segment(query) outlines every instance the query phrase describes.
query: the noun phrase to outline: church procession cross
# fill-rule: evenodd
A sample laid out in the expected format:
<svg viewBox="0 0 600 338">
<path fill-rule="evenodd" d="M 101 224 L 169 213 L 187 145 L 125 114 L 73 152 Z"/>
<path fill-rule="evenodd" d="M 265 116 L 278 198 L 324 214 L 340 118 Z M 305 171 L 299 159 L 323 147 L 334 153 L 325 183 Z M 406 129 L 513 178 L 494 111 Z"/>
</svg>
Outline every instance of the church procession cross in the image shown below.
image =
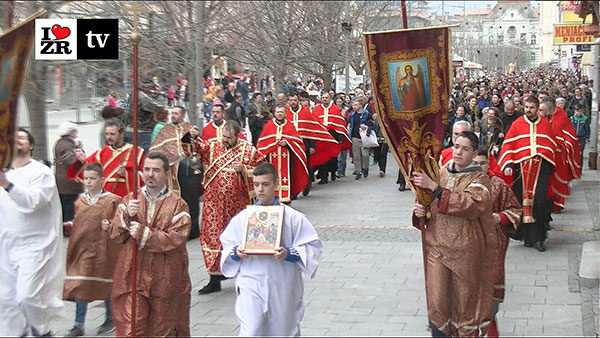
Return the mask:
<svg viewBox="0 0 600 338">
<path fill-rule="evenodd" d="M 134 179 L 133 200 L 138 198 L 138 139 L 138 121 L 137 117 L 138 111 L 138 44 L 142 41 L 142 36 L 137 32 L 138 17 L 138 13 L 148 12 L 147 8 L 137 6 L 137 1 L 133 1 L 132 5 L 123 6 L 122 11 L 133 13 L 133 21 L 132 32 L 130 37 L 133 44 L 133 80 L 132 103 L 133 145 L 133 175 Z M 138 247 L 136 239 L 132 238 L 132 250 L 131 289 L 131 317 L 130 337 L 136 336 L 136 318 L 137 274 L 137 255 Z"/>
</svg>

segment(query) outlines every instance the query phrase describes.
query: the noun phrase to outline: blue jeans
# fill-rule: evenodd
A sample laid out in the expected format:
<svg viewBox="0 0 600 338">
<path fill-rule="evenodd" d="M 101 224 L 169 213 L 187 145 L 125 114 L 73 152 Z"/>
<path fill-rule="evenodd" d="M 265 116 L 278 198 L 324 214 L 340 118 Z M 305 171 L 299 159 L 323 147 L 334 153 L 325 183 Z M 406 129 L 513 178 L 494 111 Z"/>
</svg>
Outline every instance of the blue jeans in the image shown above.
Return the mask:
<svg viewBox="0 0 600 338">
<path fill-rule="evenodd" d="M 347 161 L 347 155 L 348 151 L 346 150 L 342 151 L 341 150 L 338 156 L 338 162 L 337 173 L 341 175 L 345 174 Z"/>
<path fill-rule="evenodd" d="M 76 300 L 76 306 L 75 325 L 79 327 L 83 328 L 85 321 L 86 316 L 89 302 L 77 299 Z M 110 295 L 105 299 L 106 311 L 106 321 L 112 321 L 111 303 L 110 299 Z"/>
</svg>

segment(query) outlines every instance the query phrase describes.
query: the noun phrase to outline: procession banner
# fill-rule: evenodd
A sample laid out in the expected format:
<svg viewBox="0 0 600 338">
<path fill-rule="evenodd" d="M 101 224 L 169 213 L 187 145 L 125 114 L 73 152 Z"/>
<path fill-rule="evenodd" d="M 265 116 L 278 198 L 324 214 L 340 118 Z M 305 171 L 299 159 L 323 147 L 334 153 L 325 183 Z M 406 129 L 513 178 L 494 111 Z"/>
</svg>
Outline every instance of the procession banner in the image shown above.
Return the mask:
<svg viewBox="0 0 600 338">
<path fill-rule="evenodd" d="M 431 191 L 415 187 L 410 179 L 413 172 L 425 172 L 435 181 L 439 182 L 438 158 L 443 147 L 443 139 L 445 135 L 450 90 L 452 86 L 450 76 L 451 67 L 450 46 L 450 26 L 427 28 L 365 33 L 364 38 L 365 53 L 371 76 L 372 90 L 377 112 L 387 141 L 411 190 L 415 193 L 421 204 L 429 205 L 433 199 Z"/>
<path fill-rule="evenodd" d="M 27 66 L 34 39 L 35 19 L 43 15 L 46 11 L 41 11 L 3 33 L 0 37 L 0 169 L 7 168 L 12 159 L 18 99 L 24 84 L 27 71 Z"/>
</svg>

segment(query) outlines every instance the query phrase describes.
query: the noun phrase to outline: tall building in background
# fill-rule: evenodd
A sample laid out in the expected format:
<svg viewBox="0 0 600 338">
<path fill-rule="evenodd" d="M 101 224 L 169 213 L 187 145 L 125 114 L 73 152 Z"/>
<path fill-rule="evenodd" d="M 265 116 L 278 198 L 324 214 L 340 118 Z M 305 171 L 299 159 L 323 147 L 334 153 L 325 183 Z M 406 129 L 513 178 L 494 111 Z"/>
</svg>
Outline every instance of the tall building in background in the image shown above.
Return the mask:
<svg viewBox="0 0 600 338">
<path fill-rule="evenodd" d="M 540 7 L 535 7 L 528 1 L 498 1 L 494 7 L 475 9 L 469 9 L 456 15 L 448 17 L 447 24 L 460 24 L 460 26 L 452 29 L 453 45 L 453 52 L 465 59 L 479 63 L 488 69 L 504 71 L 510 63 L 514 64 L 517 70 L 522 70 L 538 66 L 541 61 L 540 56 L 541 38 L 542 32 L 540 28 Z"/>
</svg>

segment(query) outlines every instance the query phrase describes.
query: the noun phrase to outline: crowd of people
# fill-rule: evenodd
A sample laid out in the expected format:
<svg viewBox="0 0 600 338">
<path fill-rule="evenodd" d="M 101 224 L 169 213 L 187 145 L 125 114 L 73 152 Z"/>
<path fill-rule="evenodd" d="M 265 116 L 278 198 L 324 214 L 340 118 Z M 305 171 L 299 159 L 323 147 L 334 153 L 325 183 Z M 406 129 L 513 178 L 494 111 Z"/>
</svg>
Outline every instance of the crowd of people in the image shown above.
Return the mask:
<svg viewBox="0 0 600 338">
<path fill-rule="evenodd" d="M 11 335 L 50 333 L 49 323 L 63 307 L 61 299 L 76 302 L 75 324 L 68 335 L 84 336 L 88 302 L 103 299 L 107 315 L 97 334 L 115 331 L 118 336 L 188 335 L 191 294 L 186 240 L 199 238 L 210 281 L 197 292 L 202 295 L 220 291 L 223 279 L 236 277 L 236 309 L 241 335 L 298 335 L 302 311 L 303 277 L 313 277 L 323 248 L 317 234 L 305 216 L 290 207 L 300 194 L 308 197 L 313 181 L 322 186 L 345 176 L 349 154 L 353 165 L 354 181 L 364 180 L 370 176 L 371 156 L 379 168 L 378 177 L 385 177 L 388 148 L 369 87 L 355 88 L 353 96 L 322 89 L 316 97 L 303 88 L 280 93 L 251 91 L 244 78 L 221 85 L 206 82 L 205 126 L 201 130 L 187 121 L 187 81 L 180 76 L 178 90 L 164 94 L 157 78 L 140 86 L 138 109 L 138 148 L 133 147 L 131 112 L 113 103 L 103 109 L 102 148 L 87 156 L 77 138 L 77 126 L 68 122 L 61 124 L 61 136 L 55 146 L 55 173 L 30 158 L 35 141 L 27 130 L 19 129 L 16 142 L 17 156 L 8 173 L 0 173 L 0 210 L 14 226 L 0 229 L 1 248 L 7 258 L 1 263 L 3 283 L 0 306 L 7 315 L 1 333 Z M 561 212 L 570 193 L 568 182 L 580 177 L 585 144 L 590 136 L 591 96 L 588 80 L 571 72 L 550 68 L 540 68 L 520 73 L 495 74 L 458 83 L 451 92 L 445 148 L 440 155 L 440 182 L 416 172 L 410 184 L 432 191 L 435 200 L 431 206 L 415 203 L 413 224 L 425 223 L 426 288 L 431 332 L 437 336 L 468 336 L 495 331 L 494 315 L 504 296 L 504 259 L 510 237 L 543 252 L 552 212 Z M 270 256 L 251 256 L 243 249 L 246 206 L 253 204 L 285 206 L 282 241 Z M 62 234 L 69 237 L 66 262 L 62 261 Z M 406 190 L 405 177 L 398 172 L 399 190 Z M 274 280 L 285 280 L 290 292 L 285 292 Z M 132 291 L 131 277 L 134 270 L 138 288 Z M 132 296 L 136 298 L 136 317 L 132 319 Z M 137 259 L 131 254 L 136 244 Z"/>
</svg>

